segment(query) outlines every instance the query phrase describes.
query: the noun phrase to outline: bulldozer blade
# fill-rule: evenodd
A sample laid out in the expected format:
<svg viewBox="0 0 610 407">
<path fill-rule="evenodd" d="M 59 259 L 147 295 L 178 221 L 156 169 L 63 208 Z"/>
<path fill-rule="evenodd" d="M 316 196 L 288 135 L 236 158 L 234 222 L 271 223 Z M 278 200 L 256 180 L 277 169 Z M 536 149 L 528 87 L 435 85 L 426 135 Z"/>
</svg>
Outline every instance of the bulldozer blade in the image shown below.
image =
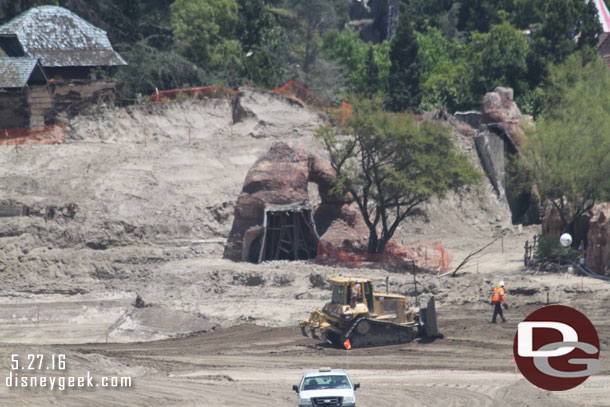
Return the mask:
<svg viewBox="0 0 610 407">
<path fill-rule="evenodd" d="M 304 325 L 301 325 L 300 328 L 301 328 L 301 332 L 303 336 L 308 337 L 306 330 Z"/>
<path fill-rule="evenodd" d="M 315 328 L 312 328 L 310 331 L 311 336 L 314 340 L 315 339 L 319 340 L 320 338 L 316 335 L 315 330 Z"/>
<path fill-rule="evenodd" d="M 439 334 L 437 322 L 437 316 L 435 308 L 435 301 L 434 297 L 431 297 L 427 304 L 427 308 L 422 309 L 421 311 L 424 321 L 424 336 L 430 338 L 434 338 L 443 336 Z"/>
</svg>

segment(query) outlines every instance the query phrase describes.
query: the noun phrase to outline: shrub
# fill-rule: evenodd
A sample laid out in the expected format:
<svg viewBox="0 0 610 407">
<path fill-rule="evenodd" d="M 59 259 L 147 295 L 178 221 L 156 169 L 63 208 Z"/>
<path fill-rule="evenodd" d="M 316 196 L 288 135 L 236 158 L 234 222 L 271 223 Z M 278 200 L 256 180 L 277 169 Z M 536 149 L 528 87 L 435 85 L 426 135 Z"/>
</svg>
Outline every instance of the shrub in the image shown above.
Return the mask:
<svg viewBox="0 0 610 407">
<path fill-rule="evenodd" d="M 577 250 L 571 247 L 562 247 L 558 237 L 543 234 L 538 236 L 538 244 L 535 250 L 535 255 L 545 260 L 551 260 L 555 261 L 558 260 L 561 262 L 573 261 L 577 259 Z"/>
</svg>

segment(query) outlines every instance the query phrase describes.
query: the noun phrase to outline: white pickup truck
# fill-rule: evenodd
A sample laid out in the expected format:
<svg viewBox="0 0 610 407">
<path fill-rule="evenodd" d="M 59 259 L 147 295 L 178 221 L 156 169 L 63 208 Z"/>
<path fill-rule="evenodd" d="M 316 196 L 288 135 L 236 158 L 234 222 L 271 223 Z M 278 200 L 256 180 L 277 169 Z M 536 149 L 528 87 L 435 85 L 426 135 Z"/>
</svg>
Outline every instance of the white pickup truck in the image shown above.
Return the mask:
<svg viewBox="0 0 610 407">
<path fill-rule="evenodd" d="M 356 407 L 356 401 L 355 390 L 360 387 L 360 383 L 352 383 L 349 377 L 343 369 L 321 368 L 320 369 L 306 371 L 299 385 L 293 385 L 293 390 L 298 394 L 298 407 Z"/>
</svg>

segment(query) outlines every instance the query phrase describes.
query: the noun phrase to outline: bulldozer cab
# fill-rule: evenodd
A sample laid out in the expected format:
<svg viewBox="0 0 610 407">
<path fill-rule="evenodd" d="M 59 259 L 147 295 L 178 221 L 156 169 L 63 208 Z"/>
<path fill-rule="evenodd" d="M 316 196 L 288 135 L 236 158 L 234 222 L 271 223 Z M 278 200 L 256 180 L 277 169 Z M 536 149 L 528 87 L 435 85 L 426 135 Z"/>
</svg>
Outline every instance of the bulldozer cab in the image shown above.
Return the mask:
<svg viewBox="0 0 610 407">
<path fill-rule="evenodd" d="M 355 308 L 358 304 L 362 304 L 366 306 L 368 310 L 372 311 L 374 308 L 372 284 L 370 280 L 357 280 L 339 279 L 335 278 L 331 279 L 332 291 L 332 298 L 331 303 L 338 305 L 348 305 Z"/>
</svg>

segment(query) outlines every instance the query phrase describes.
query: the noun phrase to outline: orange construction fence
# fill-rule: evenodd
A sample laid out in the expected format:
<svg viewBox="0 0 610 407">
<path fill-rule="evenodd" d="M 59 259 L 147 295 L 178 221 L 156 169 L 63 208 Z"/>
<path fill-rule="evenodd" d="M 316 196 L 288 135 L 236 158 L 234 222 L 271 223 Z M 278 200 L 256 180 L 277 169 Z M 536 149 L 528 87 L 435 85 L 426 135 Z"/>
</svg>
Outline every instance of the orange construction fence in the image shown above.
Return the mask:
<svg viewBox="0 0 610 407">
<path fill-rule="evenodd" d="M 66 127 L 64 123 L 28 128 L 14 128 L 0 129 L 0 145 L 7 145 L 11 146 L 16 145 L 56 144 L 64 144 L 66 141 Z"/>
<path fill-rule="evenodd" d="M 289 98 L 295 99 L 305 105 L 312 106 L 322 109 L 326 109 L 334 106 L 329 102 L 325 101 L 318 97 L 312 92 L 298 83 L 292 80 L 291 80 L 282 86 L 270 92 L 277 93 Z"/>
<path fill-rule="evenodd" d="M 384 253 L 377 254 L 363 253 L 356 253 L 347 251 L 321 241 L 318 244 L 318 251 L 315 263 L 327 265 L 337 265 L 345 267 L 361 268 L 376 263 L 397 271 L 412 271 L 414 270 L 438 273 L 443 273 L 448 271 L 450 266 L 450 257 L 447 251 L 440 242 L 427 242 L 415 247 L 407 247 L 399 245 L 392 241 L 389 242 Z"/>
<path fill-rule="evenodd" d="M 291 80 L 285 84 L 278 88 L 269 92 L 279 94 L 287 98 L 295 100 L 303 105 L 324 111 L 331 109 L 339 109 L 338 119 L 343 123 L 351 113 L 351 105 L 345 102 L 337 105 L 322 99 L 306 88 L 295 81 Z M 147 97 L 149 100 L 155 102 L 161 102 L 165 100 L 175 100 L 180 94 L 197 98 L 215 98 L 236 95 L 238 91 L 233 89 L 226 88 L 216 85 L 209 86 L 158 91 L 154 94 Z"/>
<path fill-rule="evenodd" d="M 326 112 L 331 109 L 334 109 L 338 111 L 336 117 L 341 123 L 345 123 L 348 117 L 352 116 L 352 107 L 348 102 L 343 102 L 339 105 L 323 100 L 305 87 L 294 81 L 291 80 L 287 82 L 288 83 L 270 92 L 280 94 L 285 97 L 296 100 L 302 104 Z"/>
</svg>

